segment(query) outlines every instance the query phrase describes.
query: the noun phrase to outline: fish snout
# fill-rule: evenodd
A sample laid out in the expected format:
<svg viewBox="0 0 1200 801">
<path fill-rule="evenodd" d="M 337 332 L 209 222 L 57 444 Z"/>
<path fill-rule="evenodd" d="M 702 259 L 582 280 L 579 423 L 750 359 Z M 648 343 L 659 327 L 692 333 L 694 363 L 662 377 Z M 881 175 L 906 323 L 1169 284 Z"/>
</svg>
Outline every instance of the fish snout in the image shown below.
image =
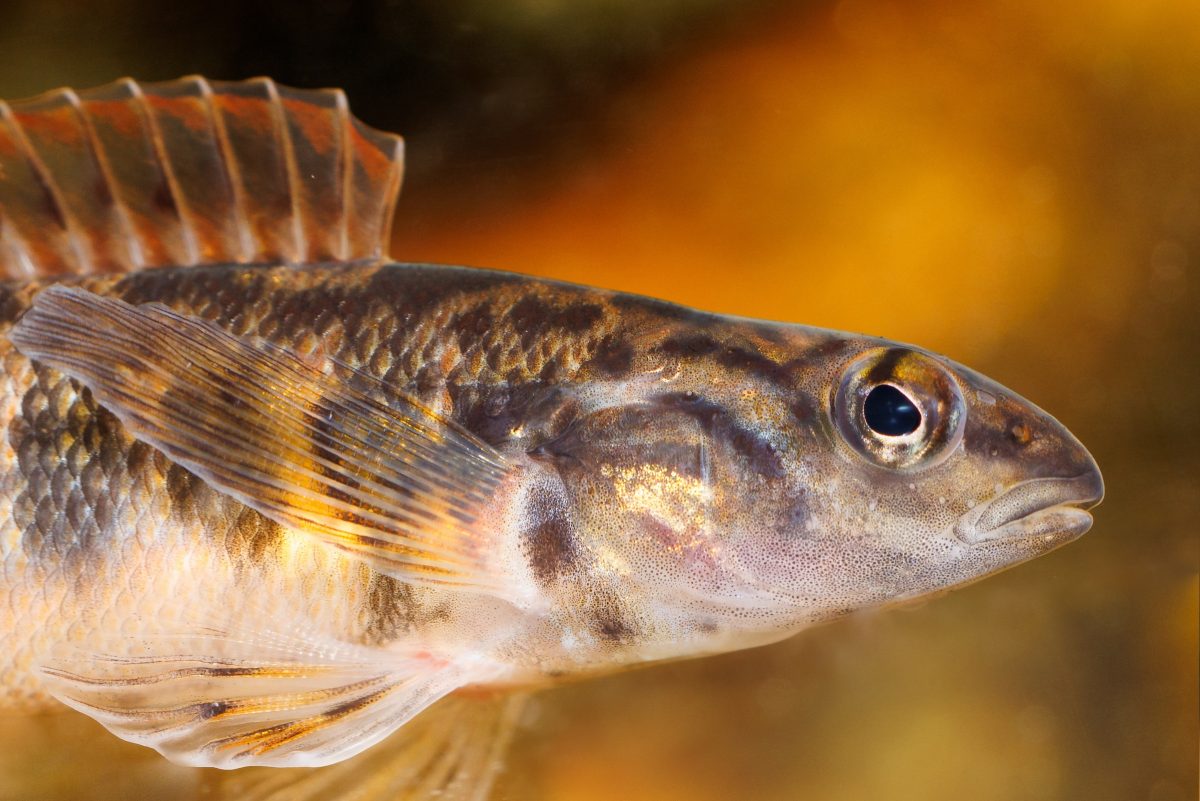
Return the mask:
<svg viewBox="0 0 1200 801">
<path fill-rule="evenodd" d="M 964 443 L 979 465 L 978 483 L 988 487 L 988 476 L 995 476 L 995 492 L 975 496 L 981 500 L 950 526 L 955 537 L 966 544 L 1016 542 L 1052 547 L 1071 541 L 1086 532 L 1093 522 L 1089 511 L 1103 499 L 1104 483 L 1099 467 L 1089 451 L 1067 427 L 1041 408 L 984 376 L 957 365 L 970 409 Z"/>
</svg>

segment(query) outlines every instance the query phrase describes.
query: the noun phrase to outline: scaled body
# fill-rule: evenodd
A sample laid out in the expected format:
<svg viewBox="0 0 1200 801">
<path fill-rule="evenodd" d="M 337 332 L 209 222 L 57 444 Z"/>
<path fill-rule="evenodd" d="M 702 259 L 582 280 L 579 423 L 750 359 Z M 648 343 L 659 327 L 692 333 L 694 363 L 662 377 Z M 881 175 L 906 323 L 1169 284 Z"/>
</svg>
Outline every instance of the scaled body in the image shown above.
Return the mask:
<svg viewBox="0 0 1200 801">
<path fill-rule="evenodd" d="M 0 285 L 0 599 L 0 700 L 29 709 L 62 701 L 182 763 L 224 767 L 334 764 L 369 747 L 458 690 L 515 690 L 652 662 L 762 645 L 847 612 L 942 591 L 1035 556 L 1083 534 L 1103 487 L 1093 459 L 1054 418 L 979 375 L 925 351 L 870 337 L 707 314 L 644 298 L 489 271 L 387 262 L 380 247 L 398 179 L 395 141 L 351 121 L 342 102 L 257 82 L 216 86 L 193 80 L 142 92 L 134 83 L 77 98 L 53 95 L 9 116 L 25 128 L 68 126 L 42 141 L 25 133 L 0 155 L 31 171 L 0 194 L 0 262 L 11 279 Z M 122 113 L 144 120 L 145 160 L 121 161 L 103 133 Z M 441 776 L 474 776 L 473 789 L 485 788 L 490 748 L 460 744 Z M 60 186 L 89 147 L 109 188 L 96 195 Z M 179 177 L 199 149 L 226 177 Z M 297 192 L 295 175 L 324 171 L 328 193 Z M 507 711 L 478 729 L 497 738 Z"/>
</svg>

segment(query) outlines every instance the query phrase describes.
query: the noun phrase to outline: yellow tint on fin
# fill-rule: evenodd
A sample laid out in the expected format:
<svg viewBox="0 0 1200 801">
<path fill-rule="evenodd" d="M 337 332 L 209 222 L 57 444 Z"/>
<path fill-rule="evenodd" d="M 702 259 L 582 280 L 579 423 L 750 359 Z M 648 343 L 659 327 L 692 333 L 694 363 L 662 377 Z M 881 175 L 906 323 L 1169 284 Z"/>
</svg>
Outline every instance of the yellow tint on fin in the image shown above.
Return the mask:
<svg viewBox="0 0 1200 801">
<path fill-rule="evenodd" d="M 488 522 L 480 517 L 509 469 L 502 456 L 470 433 L 368 375 L 333 362 L 321 366 L 265 341 L 238 338 L 213 323 L 154 304 L 136 306 L 77 288 L 55 285 L 41 291 L 9 336 L 25 355 L 43 362 L 83 383 L 130 431 L 212 485 L 277 522 L 342 549 L 402 581 L 446 586 L 511 598 L 515 588 L 497 562 L 500 551 Z"/>
<path fill-rule="evenodd" d="M 504 754 L 516 728 L 527 698 L 523 692 L 479 697 L 451 695 L 429 709 L 375 747 L 351 759 L 327 767 L 304 770 L 281 771 L 258 768 L 222 775 L 215 790 L 220 796 L 249 801 L 425 801 L 434 798 L 444 801 L 485 801 L 500 770 Z"/>
<path fill-rule="evenodd" d="M 384 257 L 402 172 L 402 139 L 371 129 L 351 116 L 342 91 L 281 88 L 265 77 L 242 82 L 217 82 L 194 76 L 169 82 L 140 84 L 128 79 L 84 92 L 63 89 L 9 105 L 0 100 L 0 279 L 18 279 L 49 275 L 124 272 L 153 266 L 260 262 L 307 263 Z"/>
<path fill-rule="evenodd" d="M 153 748 L 177 764 L 228 769 L 252 766 L 283 767 L 320 767 L 349 759 L 386 738 L 432 704 L 461 686 L 493 680 L 497 668 L 476 662 L 462 663 L 416 648 L 373 648 L 275 630 L 256 619 L 249 630 L 194 626 L 170 634 L 94 636 L 61 649 L 41 669 L 51 693 L 67 705 L 90 716 L 123 739 Z"/>
</svg>

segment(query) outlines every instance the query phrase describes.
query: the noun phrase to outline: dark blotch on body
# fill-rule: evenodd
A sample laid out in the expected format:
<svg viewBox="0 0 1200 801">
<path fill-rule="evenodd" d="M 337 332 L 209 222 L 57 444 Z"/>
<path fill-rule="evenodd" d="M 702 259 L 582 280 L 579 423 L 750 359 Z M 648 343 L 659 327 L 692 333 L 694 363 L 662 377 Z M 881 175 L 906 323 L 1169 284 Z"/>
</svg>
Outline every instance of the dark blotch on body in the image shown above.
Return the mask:
<svg viewBox="0 0 1200 801">
<path fill-rule="evenodd" d="M 611 590 L 606 590 L 597 594 L 591 601 L 589 608 L 592 620 L 592 630 L 606 641 L 613 643 L 626 643 L 633 639 L 635 631 L 626 618 L 619 598 Z"/>
<path fill-rule="evenodd" d="M 611 378 L 627 374 L 631 367 L 635 355 L 633 345 L 628 341 L 613 335 L 608 335 L 601 340 L 586 367 Z"/>
<path fill-rule="evenodd" d="M 367 645 L 386 644 L 400 638 L 414 626 L 431 622 L 445 615 L 445 610 L 435 606 L 422 611 L 412 586 L 370 569 L 364 565 L 363 570 L 368 582 L 366 593 L 365 606 L 368 618 L 364 639 Z"/>
<path fill-rule="evenodd" d="M 495 318 L 490 303 L 480 303 L 458 314 L 450 326 L 450 330 L 456 334 L 461 342 L 467 343 L 476 341 L 482 338 L 495 324 Z"/>
<path fill-rule="evenodd" d="M 165 477 L 167 490 L 171 503 L 172 513 L 180 517 L 193 517 L 196 513 L 196 495 L 201 483 L 196 477 L 185 468 L 173 462 L 168 469 Z"/>
<path fill-rule="evenodd" d="M 790 363 L 782 364 L 759 352 L 742 346 L 722 345 L 716 338 L 704 333 L 690 333 L 670 337 L 657 346 L 657 350 L 665 356 L 683 359 L 711 357 L 718 365 L 780 385 L 789 386 L 793 384 L 794 365 Z"/>
<path fill-rule="evenodd" d="M 708 355 L 721 347 L 714 339 L 704 334 L 689 334 L 666 339 L 658 346 L 658 350 L 667 356 L 682 357 L 695 357 Z"/>
<path fill-rule="evenodd" d="M 563 510 L 551 507 L 547 508 L 543 507 L 541 511 L 545 516 L 532 527 L 524 532 L 524 539 L 528 553 L 529 561 L 535 577 L 542 585 L 552 584 L 575 566 L 578 559 L 578 547 L 571 524 Z"/>
<path fill-rule="evenodd" d="M 806 426 L 814 423 L 817 419 L 817 412 L 816 405 L 811 399 L 806 396 L 800 396 L 790 404 L 789 409 L 794 419 L 800 424 Z"/>
<path fill-rule="evenodd" d="M 260 564 L 273 559 L 278 547 L 282 541 L 284 534 L 283 527 L 250 507 L 243 506 L 236 511 L 236 516 L 230 535 L 231 539 L 226 549 L 233 553 L 235 545 L 237 552 L 244 553 L 248 561 L 253 564 Z"/>
<path fill-rule="evenodd" d="M 792 372 L 787 365 L 781 364 L 760 353 L 739 347 L 730 347 L 721 351 L 717 357 L 718 364 L 759 377 L 769 382 L 784 386 L 790 386 L 792 382 Z"/>
<path fill-rule="evenodd" d="M 571 334 L 579 334 L 587 331 L 603 318 L 604 310 L 599 304 L 585 301 L 558 306 L 536 296 L 530 295 L 517 302 L 510 311 L 508 317 L 513 326 L 519 331 L 534 334 L 552 329 Z"/>
</svg>

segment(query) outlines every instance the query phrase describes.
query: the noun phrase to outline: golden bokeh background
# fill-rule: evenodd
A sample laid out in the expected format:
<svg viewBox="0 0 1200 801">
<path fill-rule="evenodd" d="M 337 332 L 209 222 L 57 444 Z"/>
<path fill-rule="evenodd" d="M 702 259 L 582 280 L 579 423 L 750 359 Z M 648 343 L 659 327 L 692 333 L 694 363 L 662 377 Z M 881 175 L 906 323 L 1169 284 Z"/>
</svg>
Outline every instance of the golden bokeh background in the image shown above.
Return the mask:
<svg viewBox="0 0 1200 801">
<path fill-rule="evenodd" d="M 1106 476 L 1109 494 L 1086 538 L 1042 559 L 917 608 L 856 616 L 764 649 L 659 667 L 543 693 L 527 716 L 493 799 L 517 801 L 839 801 L 843 799 L 1181 801 L 1197 798 L 1200 458 L 1200 6 L 1193 0 L 744 2 L 712 0 L 549 0 L 320 4 L 317 10 L 269 2 L 232 20 L 123 0 L 85 24 L 82 2 L 18 3 L 0 14 L 0 96 L 15 97 L 66 83 L 92 85 L 127 74 L 156 79 L 198 70 L 229 78 L 265 72 L 295 84 L 348 86 L 352 105 L 367 122 L 408 132 L 411 172 L 394 231 L 395 258 L 503 268 L 658 296 L 707 309 L 876 334 L 938 350 L 999 380 L 1053 412 L 1091 448 Z M 67 716 L 0 724 L 0 799 L 219 798 L 219 789 Z"/>
</svg>

